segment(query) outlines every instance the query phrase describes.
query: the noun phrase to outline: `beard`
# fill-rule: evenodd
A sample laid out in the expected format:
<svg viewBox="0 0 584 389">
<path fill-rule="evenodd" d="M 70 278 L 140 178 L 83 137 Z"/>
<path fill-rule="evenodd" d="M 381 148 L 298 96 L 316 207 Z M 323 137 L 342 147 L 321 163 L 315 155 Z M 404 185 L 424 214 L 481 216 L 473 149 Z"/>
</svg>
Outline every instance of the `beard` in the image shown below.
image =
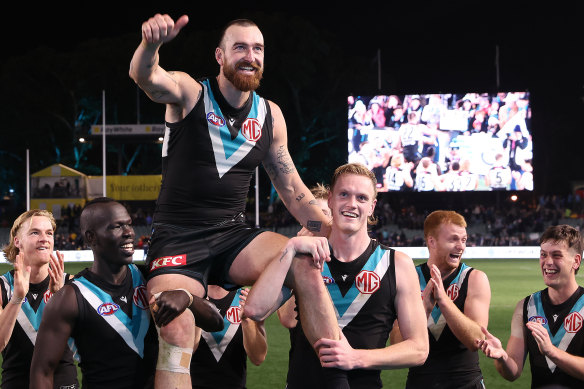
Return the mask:
<svg viewBox="0 0 584 389">
<path fill-rule="evenodd" d="M 243 60 L 233 64 L 226 63 L 223 68 L 223 73 L 226 79 L 230 81 L 236 88 L 243 92 L 253 91 L 257 89 L 263 76 L 263 69 L 256 64 Z M 237 72 L 237 68 L 241 66 L 249 66 L 254 68 L 255 72 L 253 75 L 242 75 Z"/>
</svg>

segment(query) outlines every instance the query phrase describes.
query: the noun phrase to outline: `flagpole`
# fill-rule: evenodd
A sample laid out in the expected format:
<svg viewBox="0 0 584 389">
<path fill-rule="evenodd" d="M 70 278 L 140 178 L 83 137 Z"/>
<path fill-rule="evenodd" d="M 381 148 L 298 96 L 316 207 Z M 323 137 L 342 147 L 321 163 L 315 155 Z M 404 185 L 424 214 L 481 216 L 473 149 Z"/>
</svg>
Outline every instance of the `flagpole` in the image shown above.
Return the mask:
<svg viewBox="0 0 584 389">
<path fill-rule="evenodd" d="M 106 197 L 106 120 L 105 97 L 105 89 L 102 92 L 102 191 L 103 197 Z"/>
</svg>

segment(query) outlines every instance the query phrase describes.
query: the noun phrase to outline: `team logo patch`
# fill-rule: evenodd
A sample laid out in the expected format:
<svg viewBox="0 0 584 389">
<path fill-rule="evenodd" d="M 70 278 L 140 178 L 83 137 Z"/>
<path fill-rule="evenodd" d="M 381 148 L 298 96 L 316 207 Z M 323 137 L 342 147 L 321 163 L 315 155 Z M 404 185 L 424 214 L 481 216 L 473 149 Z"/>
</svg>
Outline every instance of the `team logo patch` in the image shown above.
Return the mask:
<svg viewBox="0 0 584 389">
<path fill-rule="evenodd" d="M 180 254 L 182 255 L 160 257 L 156 259 L 151 263 L 149 271 L 151 272 L 158 268 L 164 267 L 177 266 L 186 265 L 187 254 Z"/>
<path fill-rule="evenodd" d="M 363 294 L 372 294 L 377 291 L 380 287 L 380 278 L 375 272 L 364 270 L 362 270 L 355 279 L 355 284 L 358 290 Z"/>
<path fill-rule="evenodd" d="M 454 301 L 458 298 L 459 294 L 459 289 L 458 285 L 454 284 L 453 284 L 449 286 L 446 292 L 449 297 L 450 297 L 452 301 Z"/>
<path fill-rule="evenodd" d="M 262 133 L 262 129 L 260 123 L 257 119 L 253 118 L 249 118 L 244 121 L 241 130 L 242 135 L 249 141 L 255 142 L 260 139 Z"/>
<path fill-rule="evenodd" d="M 564 323 L 564 327 L 567 333 L 576 333 L 582 328 L 584 319 L 583 318 L 580 314 L 579 312 L 572 312 L 565 318 Z"/>
<path fill-rule="evenodd" d="M 99 314 L 102 316 L 109 316 L 115 313 L 119 308 L 120 307 L 116 304 L 107 302 L 102 304 L 97 308 L 98 315 Z"/>
<path fill-rule="evenodd" d="M 50 298 L 51 298 L 53 294 L 49 291 L 51 290 L 47 290 L 44 294 L 43 296 L 43 300 L 45 304 L 47 303 Z"/>
<path fill-rule="evenodd" d="M 546 318 L 541 316 L 532 316 L 528 318 L 528 321 L 533 322 L 539 323 L 543 325 L 546 325 L 548 322 Z"/>
<path fill-rule="evenodd" d="M 147 296 L 147 292 L 145 286 L 141 285 L 134 290 L 133 297 L 133 303 L 139 308 L 143 310 L 145 310 L 149 308 L 149 306 Z"/>
<path fill-rule="evenodd" d="M 227 311 L 225 316 L 230 323 L 233 324 L 240 324 L 241 322 L 241 311 L 242 311 L 240 307 L 232 306 Z"/>
<path fill-rule="evenodd" d="M 207 118 L 208 122 L 212 124 L 220 127 L 224 126 L 225 122 L 225 121 L 221 116 L 217 115 L 213 112 L 209 112 L 207 115 Z"/>
<path fill-rule="evenodd" d="M 330 277 L 323 275 L 322 278 L 325 285 L 332 284 L 336 283 L 335 282 L 335 280 L 331 277 Z"/>
</svg>

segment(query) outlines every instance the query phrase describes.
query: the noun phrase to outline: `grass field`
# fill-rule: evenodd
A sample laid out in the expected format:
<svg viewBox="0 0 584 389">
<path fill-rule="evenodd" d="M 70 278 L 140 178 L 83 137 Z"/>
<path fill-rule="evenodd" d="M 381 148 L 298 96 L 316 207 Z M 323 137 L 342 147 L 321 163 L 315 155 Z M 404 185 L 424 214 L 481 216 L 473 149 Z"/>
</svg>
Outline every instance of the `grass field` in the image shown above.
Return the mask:
<svg viewBox="0 0 584 389">
<path fill-rule="evenodd" d="M 486 273 L 490 281 L 492 292 L 490 311 L 489 331 L 500 338 L 505 346 L 511 330 L 509 326 L 512 313 L 517 301 L 531 293 L 544 287 L 540 273 L 537 259 L 514 259 L 510 260 L 492 259 L 464 261 L 469 265 L 481 270 Z M 284 388 L 288 362 L 289 340 L 288 330 L 281 326 L 275 314 L 266 321 L 269 348 L 266 360 L 262 365 L 258 367 L 248 363 L 248 389 L 265 389 Z M 512 384 L 502 379 L 495 370 L 492 360 L 485 358 L 481 353 L 480 362 L 487 388 L 516 388 L 521 389 L 530 387 L 531 377 L 527 360 L 523 376 Z M 385 388 L 404 388 L 407 370 L 382 371 L 382 379 Z M 66 263 L 66 272 L 75 273 L 90 265 L 84 263 Z M 7 265 L 0 264 L 0 275 L 11 268 Z M 582 284 L 583 275 L 578 274 L 578 283 Z"/>
</svg>

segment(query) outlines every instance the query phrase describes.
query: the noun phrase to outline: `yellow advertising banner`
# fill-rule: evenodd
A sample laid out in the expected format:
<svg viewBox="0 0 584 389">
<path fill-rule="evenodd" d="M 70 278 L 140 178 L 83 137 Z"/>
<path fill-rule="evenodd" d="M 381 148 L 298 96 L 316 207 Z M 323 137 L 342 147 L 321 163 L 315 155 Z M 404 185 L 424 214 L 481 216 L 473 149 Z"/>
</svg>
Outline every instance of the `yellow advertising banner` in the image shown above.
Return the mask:
<svg viewBox="0 0 584 389">
<path fill-rule="evenodd" d="M 128 176 L 116 175 L 106 176 L 106 196 L 117 200 L 130 201 L 157 200 L 161 185 L 161 175 L 136 175 Z M 89 179 L 89 191 L 88 196 L 90 199 L 101 196 L 103 191 L 103 184 L 101 176 L 91 176 Z"/>
</svg>

